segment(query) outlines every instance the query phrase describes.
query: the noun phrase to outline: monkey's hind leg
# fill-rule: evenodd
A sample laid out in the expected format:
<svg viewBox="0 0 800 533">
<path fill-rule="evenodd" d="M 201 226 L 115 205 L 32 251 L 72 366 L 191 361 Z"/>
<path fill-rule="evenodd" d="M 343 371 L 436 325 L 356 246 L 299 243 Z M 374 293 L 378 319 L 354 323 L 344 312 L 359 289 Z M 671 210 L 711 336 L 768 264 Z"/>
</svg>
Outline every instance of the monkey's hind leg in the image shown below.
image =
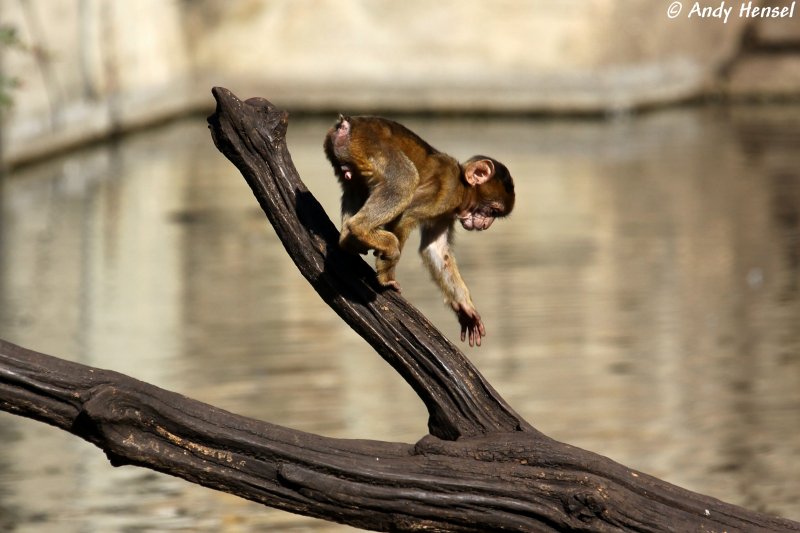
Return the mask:
<svg viewBox="0 0 800 533">
<path fill-rule="evenodd" d="M 415 221 L 410 217 L 407 216 L 410 211 L 406 211 L 385 227 L 385 229 L 395 235 L 398 240 L 398 248 L 401 256 L 405 244 L 411 231 L 415 225 Z M 399 256 L 395 259 L 385 259 L 380 256 L 376 257 L 376 271 L 378 275 L 379 282 L 387 286 L 391 286 L 396 290 L 400 291 L 400 287 L 395 278 L 395 269 L 399 260 Z"/>
<path fill-rule="evenodd" d="M 339 243 L 342 248 L 354 253 L 365 254 L 370 250 L 375 250 L 376 256 L 391 256 L 397 247 L 397 240 L 394 235 L 382 228 L 392 216 L 391 212 L 387 213 L 383 206 L 390 203 L 391 192 L 386 190 L 385 185 L 379 185 L 366 199 L 359 202 L 353 198 L 343 197 L 343 215 L 342 226 Z"/>
<path fill-rule="evenodd" d="M 359 252 L 370 249 L 374 250 L 376 257 L 376 269 L 379 282 L 383 285 L 399 288 L 394 280 L 394 267 L 399 260 L 401 252 L 400 243 L 396 235 L 383 228 L 402 212 L 403 205 L 397 205 L 397 199 L 392 191 L 383 186 L 378 186 L 364 205 L 361 210 L 344 223 L 339 243 L 348 250 Z"/>
<path fill-rule="evenodd" d="M 394 277 L 394 269 L 400 257 L 403 242 L 391 231 L 385 229 L 406 210 L 411 200 L 418 181 L 418 174 L 413 164 L 403 153 L 397 152 L 385 156 L 381 162 L 381 168 L 373 174 L 379 181 L 361 209 L 344 223 L 340 243 L 348 249 L 357 250 L 365 248 L 375 250 L 378 281 L 385 286 L 390 286 L 399 290 L 399 286 Z"/>
</svg>

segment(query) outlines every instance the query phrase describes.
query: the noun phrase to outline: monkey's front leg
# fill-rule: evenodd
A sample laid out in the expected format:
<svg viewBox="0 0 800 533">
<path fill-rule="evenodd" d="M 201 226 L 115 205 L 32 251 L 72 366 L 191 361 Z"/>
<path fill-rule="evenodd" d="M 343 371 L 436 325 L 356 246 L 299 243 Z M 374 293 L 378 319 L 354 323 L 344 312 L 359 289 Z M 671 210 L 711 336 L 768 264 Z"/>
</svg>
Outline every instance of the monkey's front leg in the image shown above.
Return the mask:
<svg viewBox="0 0 800 533">
<path fill-rule="evenodd" d="M 441 288 L 446 301 L 455 312 L 460 325 L 462 342 L 468 340 L 470 346 L 481 346 L 481 340 L 486 334 L 485 327 L 478 312 L 471 300 L 469 291 L 459 272 L 456 262 L 449 245 L 450 234 L 453 226 L 452 221 L 441 221 L 437 223 L 421 227 L 422 239 L 420 249 L 422 257 L 432 276 Z"/>
</svg>

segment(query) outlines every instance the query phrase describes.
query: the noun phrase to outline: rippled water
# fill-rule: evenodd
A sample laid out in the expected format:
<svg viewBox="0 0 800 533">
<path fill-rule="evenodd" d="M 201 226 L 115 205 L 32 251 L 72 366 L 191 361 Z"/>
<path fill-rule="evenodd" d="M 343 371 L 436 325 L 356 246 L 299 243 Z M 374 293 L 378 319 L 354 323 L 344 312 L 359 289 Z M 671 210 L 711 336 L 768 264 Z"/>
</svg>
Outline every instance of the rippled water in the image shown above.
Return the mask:
<svg viewBox="0 0 800 533">
<path fill-rule="evenodd" d="M 416 118 L 405 121 L 432 144 L 461 158 L 483 151 L 506 162 L 518 183 L 515 215 L 483 234 L 458 234 L 457 256 L 489 333 L 483 347 L 465 352 L 516 410 L 549 436 L 611 457 L 627 465 L 731 502 L 800 521 L 800 108 L 687 109 L 605 120 L 573 120 Z M 325 435 L 414 442 L 425 433 L 427 418 L 421 403 L 400 378 L 318 298 L 290 262 L 237 170 L 213 148 L 203 119 L 183 121 L 17 171 L 0 186 L 0 337 L 27 347 L 96 366 L 110 368 L 242 414 Z M 342 531 L 350 529 L 280 512 L 140 468 L 112 468 L 97 448 L 49 426 L 0 412 L 0 529 L 24 532 L 189 531 Z M 295 119 L 290 122 L 289 148 L 306 183 L 336 220 L 338 190 L 321 150 L 321 139 L 331 120 Z M 405 295 L 454 339 L 458 329 L 410 247 L 398 273 Z"/>
</svg>

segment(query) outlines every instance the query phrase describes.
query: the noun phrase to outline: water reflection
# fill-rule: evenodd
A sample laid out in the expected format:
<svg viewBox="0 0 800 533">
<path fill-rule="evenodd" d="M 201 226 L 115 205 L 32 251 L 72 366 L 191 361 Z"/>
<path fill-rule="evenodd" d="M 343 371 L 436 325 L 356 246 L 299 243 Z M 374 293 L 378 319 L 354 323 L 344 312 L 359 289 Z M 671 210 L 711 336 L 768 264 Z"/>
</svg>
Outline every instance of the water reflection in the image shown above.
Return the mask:
<svg viewBox="0 0 800 533">
<path fill-rule="evenodd" d="M 519 198 L 514 215 L 483 235 L 459 233 L 457 255 L 490 334 L 482 348 L 467 353 L 512 406 L 545 433 L 704 493 L 754 508 L 800 520 L 800 294 L 800 108 L 673 111 L 610 121 L 415 119 L 406 121 L 432 143 L 460 157 L 485 152 L 508 163 L 516 179 Z M 189 120 L 16 172 L 2 187 L 0 219 L 0 336 L 31 348 L 122 372 L 236 412 L 305 430 L 333 436 L 414 441 L 425 432 L 426 414 L 409 387 L 321 302 L 288 259 L 237 171 L 213 148 L 203 121 Z M 0 413 L 0 526 L 13 525 L 20 531 L 341 531 L 349 529 L 282 513 L 134 467 L 112 469 L 98 450 L 55 429 Z M 290 149 L 303 178 L 330 213 L 337 213 L 338 189 L 320 148 L 329 120 L 295 120 L 290 125 Z M 398 275 L 406 295 L 453 338 L 457 326 L 412 253 L 402 261 Z"/>
</svg>

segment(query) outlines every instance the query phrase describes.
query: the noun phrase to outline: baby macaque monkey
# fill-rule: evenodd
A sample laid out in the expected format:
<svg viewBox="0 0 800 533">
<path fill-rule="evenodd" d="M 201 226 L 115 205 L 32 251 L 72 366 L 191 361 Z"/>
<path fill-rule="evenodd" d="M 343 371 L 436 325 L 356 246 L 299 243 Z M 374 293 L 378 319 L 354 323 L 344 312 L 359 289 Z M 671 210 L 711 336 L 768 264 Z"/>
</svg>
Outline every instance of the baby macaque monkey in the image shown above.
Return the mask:
<svg viewBox="0 0 800 533">
<path fill-rule="evenodd" d="M 342 221 L 340 244 L 344 249 L 363 254 L 374 249 L 379 284 L 399 290 L 394 271 L 411 230 L 419 225 L 421 233 L 420 253 L 425 264 L 443 292 L 445 300 L 456 313 L 461 329 L 461 340 L 480 346 L 485 329 L 458 269 L 450 246 L 455 219 L 467 230 L 487 230 L 497 218 L 507 216 L 513 209 L 515 198 L 513 179 L 503 164 L 489 157 L 474 156 L 462 164 L 452 157 L 436 150 L 414 133 L 399 123 L 378 117 L 351 117 L 340 115 L 338 121 L 328 132 L 323 145 L 343 190 L 341 203 Z"/>
</svg>

